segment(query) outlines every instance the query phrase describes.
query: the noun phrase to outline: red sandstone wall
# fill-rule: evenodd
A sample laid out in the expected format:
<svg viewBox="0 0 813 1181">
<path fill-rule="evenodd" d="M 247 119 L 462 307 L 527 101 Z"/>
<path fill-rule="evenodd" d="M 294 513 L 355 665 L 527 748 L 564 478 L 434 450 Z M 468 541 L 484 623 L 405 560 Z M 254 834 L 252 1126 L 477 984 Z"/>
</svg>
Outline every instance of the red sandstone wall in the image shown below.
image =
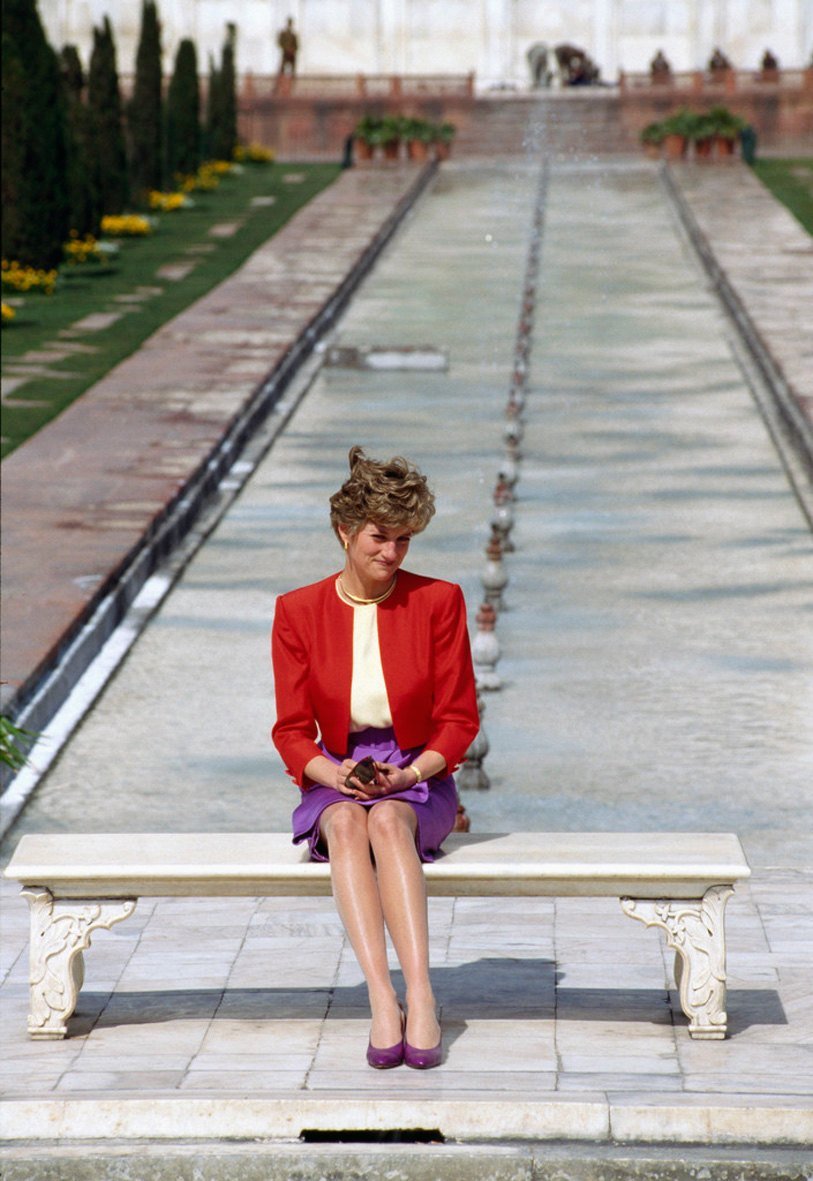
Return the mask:
<svg viewBox="0 0 813 1181">
<path fill-rule="evenodd" d="M 411 114 L 437 122 L 450 121 L 459 128 L 455 155 L 499 153 L 502 139 L 521 139 L 521 128 L 537 95 L 477 98 L 465 93 L 446 93 L 433 96 L 391 93 L 373 97 L 352 93 L 349 87 L 342 94 L 271 96 L 272 80 L 263 80 L 266 84 L 258 95 L 256 85 L 243 92 L 239 106 L 239 125 L 242 138 L 273 148 L 280 157 L 290 159 L 341 159 L 345 139 L 364 114 Z M 558 147 L 594 153 L 638 150 L 638 134 L 645 125 L 683 106 L 700 111 L 722 102 L 757 128 L 760 151 L 793 154 L 813 154 L 813 69 L 798 72 L 799 85 L 766 85 L 740 76 L 736 86 L 705 86 L 701 83 L 690 88 L 652 86 L 647 77 L 620 89 L 549 95 L 551 116 L 558 129 Z"/>
</svg>

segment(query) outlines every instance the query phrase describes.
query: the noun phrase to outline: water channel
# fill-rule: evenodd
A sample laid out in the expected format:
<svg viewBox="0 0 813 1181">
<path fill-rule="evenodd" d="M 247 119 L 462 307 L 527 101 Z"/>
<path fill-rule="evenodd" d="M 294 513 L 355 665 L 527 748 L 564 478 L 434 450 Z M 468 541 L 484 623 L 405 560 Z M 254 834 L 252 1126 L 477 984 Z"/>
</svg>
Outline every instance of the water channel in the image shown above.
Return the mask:
<svg viewBox="0 0 813 1181">
<path fill-rule="evenodd" d="M 813 606 L 810 534 L 731 347 L 730 331 L 684 239 L 654 169 L 561 163 L 552 167 L 548 184 L 513 552 L 505 561 L 510 580 L 498 626 L 504 689 L 487 697 L 490 790 L 464 796 L 474 829 L 737 830 L 755 864 L 804 867 L 812 862 L 808 799 L 813 778 Z M 29 804 L 11 836 L 31 830 L 286 829 L 295 794 L 268 739 L 274 703 L 267 643 L 276 593 L 324 576 L 342 564 L 327 521 L 327 498 L 344 477 L 347 449 L 358 441 L 377 455 L 407 453 L 433 478 L 439 516 L 414 544 L 407 566 L 462 583 L 474 625 L 495 476 L 503 452 L 502 429 L 538 169 L 523 163 L 497 166 L 449 165 L 427 192 L 360 291 L 337 330 L 341 345 L 428 345 L 449 351 L 448 371 L 376 373 L 324 365 L 220 525 L 195 557 Z"/>
</svg>

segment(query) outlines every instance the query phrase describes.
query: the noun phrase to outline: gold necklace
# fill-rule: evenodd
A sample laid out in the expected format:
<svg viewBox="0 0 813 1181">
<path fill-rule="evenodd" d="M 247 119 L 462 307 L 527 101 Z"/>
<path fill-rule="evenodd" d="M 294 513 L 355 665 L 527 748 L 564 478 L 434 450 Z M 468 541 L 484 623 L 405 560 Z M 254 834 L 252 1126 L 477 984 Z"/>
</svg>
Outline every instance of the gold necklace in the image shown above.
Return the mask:
<svg viewBox="0 0 813 1181">
<path fill-rule="evenodd" d="M 347 591 L 340 576 L 338 576 L 337 582 L 342 595 L 353 603 L 359 605 L 371 605 L 380 603 L 390 596 L 395 587 L 396 581 L 395 577 L 390 585 L 381 595 L 371 598 L 365 598 L 353 595 L 351 592 Z"/>
</svg>

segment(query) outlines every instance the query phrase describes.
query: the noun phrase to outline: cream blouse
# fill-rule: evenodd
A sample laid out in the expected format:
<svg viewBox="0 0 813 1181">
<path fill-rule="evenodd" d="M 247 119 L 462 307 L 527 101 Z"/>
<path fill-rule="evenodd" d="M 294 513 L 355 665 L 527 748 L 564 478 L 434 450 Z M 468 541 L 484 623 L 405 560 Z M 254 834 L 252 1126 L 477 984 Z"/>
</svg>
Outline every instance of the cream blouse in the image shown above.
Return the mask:
<svg viewBox="0 0 813 1181">
<path fill-rule="evenodd" d="M 355 604 L 343 595 L 337 581 L 336 587 L 339 598 L 353 609 L 352 673 L 350 707 L 350 732 L 357 732 L 369 727 L 384 728 L 393 725 L 381 660 L 378 632 L 377 604 Z"/>
</svg>

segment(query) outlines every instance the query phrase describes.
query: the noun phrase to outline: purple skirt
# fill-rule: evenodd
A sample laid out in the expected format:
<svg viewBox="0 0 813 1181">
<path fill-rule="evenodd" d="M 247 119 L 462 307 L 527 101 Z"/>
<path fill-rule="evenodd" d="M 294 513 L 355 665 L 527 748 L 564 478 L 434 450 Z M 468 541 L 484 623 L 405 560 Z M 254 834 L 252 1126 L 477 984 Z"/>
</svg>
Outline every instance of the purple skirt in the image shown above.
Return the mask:
<svg viewBox="0 0 813 1181">
<path fill-rule="evenodd" d="M 458 800 L 454 777 L 447 775 L 432 779 L 400 792 L 392 793 L 382 798 L 388 800 L 404 800 L 412 806 L 417 818 L 416 846 L 422 862 L 434 861 L 439 855 L 442 842 L 452 830 L 457 814 Z M 293 843 L 309 842 L 311 860 L 328 861 L 326 846 L 321 840 L 320 817 L 325 808 L 339 802 L 349 802 L 365 808 L 375 807 L 382 799 L 367 801 L 355 800 L 334 789 L 323 786 L 314 786 L 302 794 L 302 800 L 292 814 Z M 399 748 L 392 728 L 380 729 L 369 728 L 349 736 L 349 750 L 339 758 L 322 745 L 325 756 L 337 765 L 346 757 L 357 761 L 368 755 L 379 761 L 402 767 L 411 763 L 425 748 L 419 747 L 403 751 Z"/>
</svg>

